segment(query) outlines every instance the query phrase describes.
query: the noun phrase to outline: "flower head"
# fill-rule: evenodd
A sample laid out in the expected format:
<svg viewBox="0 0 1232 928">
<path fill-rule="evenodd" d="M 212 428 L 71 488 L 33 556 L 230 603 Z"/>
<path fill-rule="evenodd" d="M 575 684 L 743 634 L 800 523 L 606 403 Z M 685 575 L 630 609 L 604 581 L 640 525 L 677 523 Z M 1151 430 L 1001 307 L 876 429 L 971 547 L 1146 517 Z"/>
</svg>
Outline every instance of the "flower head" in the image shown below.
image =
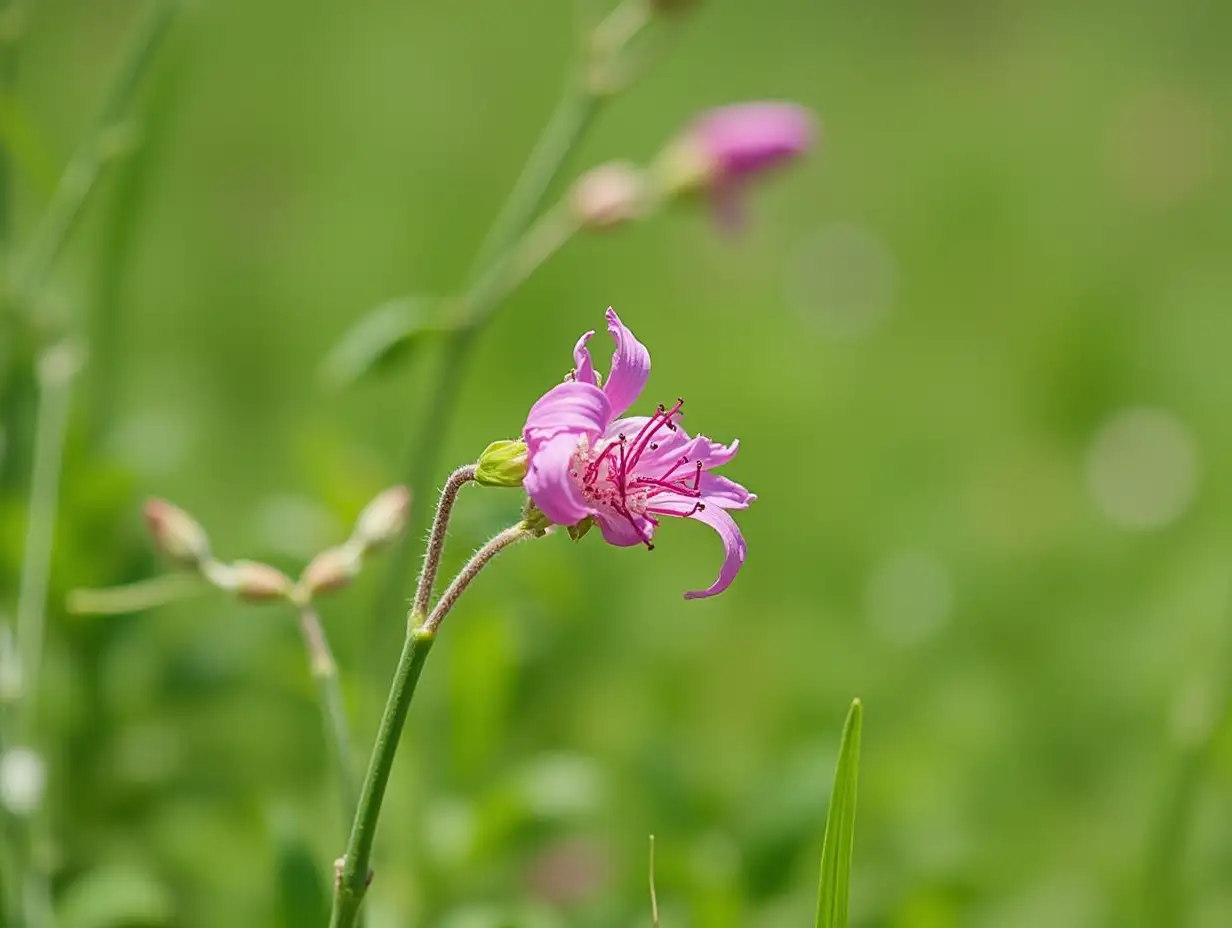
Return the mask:
<svg viewBox="0 0 1232 928">
<path fill-rule="evenodd" d="M 653 550 L 653 537 L 663 517 L 690 518 L 713 527 L 723 541 L 724 559 L 717 580 L 707 589 L 684 594 L 689 599 L 716 595 L 730 586 L 745 558 L 746 544 L 729 510 L 746 508 L 756 497 L 735 482 L 709 471 L 730 461 L 738 450 L 738 440 L 726 446 L 701 436 L 690 438 L 679 424 L 683 399 L 670 406 L 660 405 L 650 417 L 624 415 L 646 385 L 650 368 L 649 352 L 609 307 L 605 318 L 616 345 L 609 374 L 601 388 L 586 344 L 595 332 L 584 333 L 574 348 L 575 367 L 565 382 L 549 390 L 530 410 L 523 434 L 529 453 L 529 469 L 523 484 L 537 507 L 555 524 L 571 526 L 593 516 L 607 542 L 619 546 L 643 545 Z"/>
<path fill-rule="evenodd" d="M 660 161 L 661 182 L 669 193 L 708 192 L 712 197 L 721 221 L 730 228 L 741 222 L 741 190 L 750 180 L 803 154 L 811 147 L 816 133 L 815 119 L 807 109 L 796 104 L 768 101 L 731 105 L 710 110 L 700 115 L 666 151 Z"/>
</svg>

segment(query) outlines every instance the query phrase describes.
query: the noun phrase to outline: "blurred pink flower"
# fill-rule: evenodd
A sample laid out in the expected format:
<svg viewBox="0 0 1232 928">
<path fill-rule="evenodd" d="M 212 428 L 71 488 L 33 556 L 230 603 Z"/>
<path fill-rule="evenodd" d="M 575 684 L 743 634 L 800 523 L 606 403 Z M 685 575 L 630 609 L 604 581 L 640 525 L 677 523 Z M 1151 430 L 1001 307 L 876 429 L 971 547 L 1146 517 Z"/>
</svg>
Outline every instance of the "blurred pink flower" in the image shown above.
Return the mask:
<svg viewBox="0 0 1232 928">
<path fill-rule="evenodd" d="M 623 416 L 645 387 L 650 368 L 649 353 L 609 307 L 605 318 L 616 345 L 609 376 L 601 388 L 586 344 L 595 332 L 584 333 L 574 348 L 575 369 L 567 381 L 548 391 L 530 410 L 523 434 L 529 453 L 529 469 L 523 484 L 537 507 L 555 524 L 572 526 L 593 516 L 608 543 L 619 546 L 645 544 L 649 549 L 662 516 L 690 518 L 708 525 L 718 533 L 724 546 L 724 557 L 718 578 L 708 589 L 685 593 L 685 599 L 713 596 L 729 587 L 747 555 L 745 542 L 728 509 L 744 509 L 757 497 L 735 482 L 709 471 L 733 459 L 740 444 L 723 445 L 700 435 L 691 439 L 677 423 L 683 400 L 679 400 L 669 409 L 661 404 L 653 416 Z"/>
<path fill-rule="evenodd" d="M 743 217 L 741 198 L 744 186 L 752 179 L 802 155 L 812 146 L 817 132 L 816 121 L 808 109 L 793 103 L 765 101 L 730 105 L 706 111 L 694 121 L 668 150 L 663 165 L 667 189 L 679 191 L 704 190 L 711 195 L 721 222 L 727 228 L 739 227 Z"/>
</svg>

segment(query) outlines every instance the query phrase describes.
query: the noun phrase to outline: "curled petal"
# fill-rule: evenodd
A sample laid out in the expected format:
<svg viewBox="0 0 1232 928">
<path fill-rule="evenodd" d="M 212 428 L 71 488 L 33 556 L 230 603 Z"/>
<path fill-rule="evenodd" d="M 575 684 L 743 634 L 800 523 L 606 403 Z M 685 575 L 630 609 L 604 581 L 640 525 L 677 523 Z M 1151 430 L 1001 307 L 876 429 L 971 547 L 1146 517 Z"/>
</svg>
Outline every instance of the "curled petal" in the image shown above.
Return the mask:
<svg viewBox="0 0 1232 928">
<path fill-rule="evenodd" d="M 527 474 L 522 484 L 537 507 L 555 524 L 572 525 L 589 515 L 590 511 L 579 488 L 570 475 L 580 437 L 569 432 L 562 432 L 531 447 Z"/>
<path fill-rule="evenodd" d="M 758 498 L 744 487 L 734 481 L 720 475 L 711 473 L 703 473 L 700 482 L 701 501 L 708 506 L 716 506 L 726 509 L 743 509 Z"/>
<path fill-rule="evenodd" d="M 732 583 L 745 559 L 746 553 L 746 544 L 735 522 L 725 509 L 717 506 L 708 506 L 690 515 L 691 518 L 711 526 L 719 535 L 724 547 L 724 557 L 718 577 L 712 585 L 705 590 L 685 592 L 684 599 L 694 599 L 710 597 L 722 592 Z"/>
<path fill-rule="evenodd" d="M 650 370 L 650 359 L 648 351 L 622 323 L 613 309 L 609 308 L 606 313 L 608 329 L 616 344 L 608 379 L 603 388 L 611 405 L 612 415 L 619 416 L 628 409 L 641 393 L 648 379 Z"/>
<path fill-rule="evenodd" d="M 597 385 L 597 380 L 590 353 L 586 345 L 588 341 L 595 333 L 592 329 L 581 336 L 575 346 L 573 353 L 575 368 L 575 380 L 582 383 Z"/>
<path fill-rule="evenodd" d="M 554 387 L 538 400 L 530 410 L 524 429 L 524 439 L 533 452 L 534 445 L 563 432 L 572 433 L 576 439 L 584 435 L 593 439 L 600 435 L 610 416 L 609 402 L 602 390 L 592 384 L 576 382 L 565 382 Z"/>
<path fill-rule="evenodd" d="M 729 446 L 713 441 L 705 436 L 699 435 L 693 439 L 689 443 L 680 453 L 689 457 L 691 461 L 701 461 L 705 468 L 714 468 L 719 467 L 727 463 L 735 457 L 739 449 L 739 440 L 734 440 Z"/>
<path fill-rule="evenodd" d="M 595 511 L 595 518 L 606 542 L 615 546 L 634 546 L 650 540 L 653 536 L 655 526 L 642 516 L 634 516 L 637 528 L 627 519 L 617 514 L 603 511 Z"/>
</svg>

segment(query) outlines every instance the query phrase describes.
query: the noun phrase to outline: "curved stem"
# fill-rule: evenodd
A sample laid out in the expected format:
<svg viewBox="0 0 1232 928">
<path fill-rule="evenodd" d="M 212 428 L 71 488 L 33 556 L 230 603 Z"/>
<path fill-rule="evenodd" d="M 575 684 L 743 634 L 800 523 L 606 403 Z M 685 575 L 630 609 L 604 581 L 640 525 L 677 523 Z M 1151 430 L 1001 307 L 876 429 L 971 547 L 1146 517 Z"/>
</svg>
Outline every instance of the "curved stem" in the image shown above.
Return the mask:
<svg viewBox="0 0 1232 928">
<path fill-rule="evenodd" d="M 430 494 L 438 449 L 453 413 L 460 381 L 479 330 L 508 291 L 509 280 L 521 280 L 516 274 L 517 246 L 538 213 L 558 176 L 594 119 L 604 98 L 591 92 L 580 79 L 570 84 L 531 154 L 519 178 L 483 242 L 471 270 L 465 296 L 460 305 L 456 329 L 450 333 L 426 403 L 423 424 L 413 436 L 407 458 L 405 483 L 411 487 L 413 498 L 420 499 Z M 392 613 L 403 593 L 402 578 L 423 528 L 413 512 L 412 523 L 390 561 L 384 586 L 377 602 L 377 616 Z"/>
<path fill-rule="evenodd" d="M 493 537 L 474 554 L 446 590 L 426 620 L 416 628 L 414 612 L 408 619 L 408 630 L 378 731 L 344 857 L 338 863 L 333 907 L 330 928 L 350 928 L 354 925 L 372 875 L 369 869 L 377 823 L 400 737 L 417 683 L 441 622 L 482 569 L 501 551 L 524 538 L 534 537 L 537 533 L 521 522 Z"/>
<path fill-rule="evenodd" d="M 475 479 L 476 465 L 467 465 L 453 472 L 442 489 L 417 586 L 411 614 L 413 624 L 419 624 L 427 615 L 435 585 L 448 528 L 448 524 L 457 495 L 463 485 Z"/>
<path fill-rule="evenodd" d="M 467 563 L 446 589 L 422 626 L 423 630 L 433 634 L 437 632 L 442 622 L 474 579 L 490 561 L 505 549 L 518 542 L 535 536 L 536 533 L 522 521 L 496 535 L 475 552 Z"/>
<path fill-rule="evenodd" d="M 299 608 L 300 629 L 309 660 L 312 675 L 318 686 L 327 744 L 331 747 L 336 774 L 343 822 L 353 814 L 358 800 L 348 721 L 340 687 L 337 665 L 318 615 L 311 605 L 305 604 Z"/>
</svg>

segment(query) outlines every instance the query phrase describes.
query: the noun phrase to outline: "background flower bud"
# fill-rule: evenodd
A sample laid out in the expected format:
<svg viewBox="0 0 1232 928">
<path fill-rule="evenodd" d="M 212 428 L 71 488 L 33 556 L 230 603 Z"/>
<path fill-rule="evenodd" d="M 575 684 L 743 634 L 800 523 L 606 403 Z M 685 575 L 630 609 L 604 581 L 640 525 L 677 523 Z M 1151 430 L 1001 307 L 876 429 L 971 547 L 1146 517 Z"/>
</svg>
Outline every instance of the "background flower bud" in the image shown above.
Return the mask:
<svg viewBox="0 0 1232 928">
<path fill-rule="evenodd" d="M 210 545 L 205 531 L 193 517 L 183 510 L 162 499 L 150 499 L 144 506 L 144 515 L 148 528 L 158 548 L 162 553 L 182 566 L 197 568 L 210 558 Z"/>
<path fill-rule="evenodd" d="M 236 561 L 233 565 L 234 591 L 238 597 L 250 602 L 259 603 L 288 598 L 294 585 L 290 578 L 272 566 L 263 563 L 250 561 Z"/>
<path fill-rule="evenodd" d="M 300 583 L 310 598 L 314 595 L 339 589 L 348 585 L 360 571 L 360 553 L 354 546 L 344 545 L 323 551 L 316 556 L 304 570 Z"/>
<path fill-rule="evenodd" d="M 475 476 L 476 482 L 484 486 L 499 487 L 520 487 L 527 472 L 527 449 L 525 443 L 520 440 L 498 440 L 487 446 L 478 459 Z"/>
<path fill-rule="evenodd" d="M 648 186 L 642 169 L 626 162 L 613 162 L 595 168 L 582 175 L 575 183 L 569 198 L 571 212 L 581 226 L 588 229 L 605 230 L 642 217 L 646 214 Z"/>
<path fill-rule="evenodd" d="M 379 546 L 394 540 L 403 532 L 408 518 L 412 494 L 406 486 L 399 485 L 383 491 L 366 506 L 357 519 L 353 537 L 365 549 Z"/>
</svg>

